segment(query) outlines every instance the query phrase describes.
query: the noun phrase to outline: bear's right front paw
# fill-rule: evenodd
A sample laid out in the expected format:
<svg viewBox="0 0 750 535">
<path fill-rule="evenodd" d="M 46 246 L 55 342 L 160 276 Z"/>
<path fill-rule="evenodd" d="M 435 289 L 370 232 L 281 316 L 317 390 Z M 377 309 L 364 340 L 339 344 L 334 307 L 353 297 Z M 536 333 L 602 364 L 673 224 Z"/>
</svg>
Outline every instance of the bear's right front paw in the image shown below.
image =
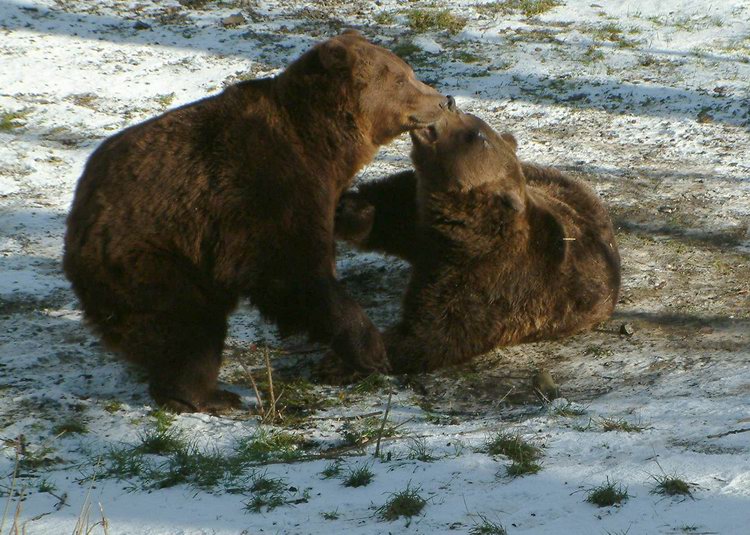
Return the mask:
<svg viewBox="0 0 750 535">
<path fill-rule="evenodd" d="M 372 229 L 375 217 L 375 207 L 355 193 L 346 193 L 341 198 L 336 208 L 334 234 L 336 238 L 355 243 L 361 243 L 367 239 Z"/>
</svg>

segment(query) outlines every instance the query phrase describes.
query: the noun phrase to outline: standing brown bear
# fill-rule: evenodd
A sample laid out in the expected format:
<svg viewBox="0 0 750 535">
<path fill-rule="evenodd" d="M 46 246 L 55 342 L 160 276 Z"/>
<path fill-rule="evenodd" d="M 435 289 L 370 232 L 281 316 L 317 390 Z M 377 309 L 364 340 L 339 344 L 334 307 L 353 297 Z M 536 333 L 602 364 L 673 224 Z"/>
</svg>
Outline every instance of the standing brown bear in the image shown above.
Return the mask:
<svg viewBox="0 0 750 535">
<path fill-rule="evenodd" d="M 389 369 L 384 346 L 378 330 L 335 278 L 333 223 L 336 204 L 358 171 L 373 158 L 379 147 L 406 131 L 433 123 L 447 104 L 447 98 L 416 79 L 411 68 L 394 54 L 365 40 L 359 33 L 348 31 L 312 48 L 276 77 L 237 83 L 219 94 L 176 109 L 109 137 L 90 157 L 77 188 L 67 224 L 63 266 L 89 320 L 108 346 L 147 369 L 153 400 L 176 411 L 214 411 L 238 404 L 239 397 L 216 387 L 228 317 L 241 296 L 248 296 L 266 317 L 275 321 L 283 333 L 304 331 L 314 340 L 329 343 L 341 366 L 353 372 L 367 373 Z"/>
<path fill-rule="evenodd" d="M 476 116 L 450 112 L 429 128 L 414 130 L 412 159 L 417 172 L 403 172 L 379 181 L 362 184 L 357 192 L 345 194 L 337 210 L 336 234 L 365 250 L 379 250 L 402 257 L 412 264 L 412 275 L 403 302 L 402 321 L 386 333 L 386 345 L 393 370 L 400 373 L 432 370 L 443 366 L 460 363 L 499 346 L 565 336 L 590 327 L 610 316 L 617 300 L 620 283 L 620 260 L 609 216 L 594 192 L 584 185 L 554 170 L 518 162 L 515 138 L 509 134 L 499 135 Z"/>
</svg>

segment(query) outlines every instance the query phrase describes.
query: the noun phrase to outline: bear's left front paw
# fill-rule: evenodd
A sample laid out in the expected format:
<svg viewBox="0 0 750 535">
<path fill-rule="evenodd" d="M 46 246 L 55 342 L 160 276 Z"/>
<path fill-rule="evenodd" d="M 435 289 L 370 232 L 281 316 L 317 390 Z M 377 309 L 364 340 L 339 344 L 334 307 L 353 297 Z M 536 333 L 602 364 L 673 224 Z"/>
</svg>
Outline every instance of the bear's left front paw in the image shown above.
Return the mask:
<svg viewBox="0 0 750 535">
<path fill-rule="evenodd" d="M 361 243 L 367 239 L 373 227 L 375 216 L 375 207 L 355 193 L 349 192 L 342 196 L 336 209 L 334 232 L 336 238 L 355 243 Z"/>
</svg>

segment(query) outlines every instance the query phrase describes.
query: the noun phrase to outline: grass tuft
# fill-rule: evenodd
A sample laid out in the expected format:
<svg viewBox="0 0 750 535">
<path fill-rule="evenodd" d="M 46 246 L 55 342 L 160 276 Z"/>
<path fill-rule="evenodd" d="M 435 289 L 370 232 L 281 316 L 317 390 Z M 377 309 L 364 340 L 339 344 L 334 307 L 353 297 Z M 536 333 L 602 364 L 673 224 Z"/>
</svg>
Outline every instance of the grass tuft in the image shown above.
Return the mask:
<svg viewBox="0 0 750 535">
<path fill-rule="evenodd" d="M 405 490 L 391 494 L 389 498 L 384 505 L 377 509 L 377 513 L 380 518 L 387 521 L 392 521 L 402 517 L 409 518 L 418 514 L 423 510 L 427 502 L 425 499 L 420 496 L 421 487 L 412 487 L 409 483 Z"/>
<path fill-rule="evenodd" d="M 25 119 L 31 112 L 31 109 L 24 109 L 14 112 L 0 111 L 0 131 L 7 131 L 19 128 L 25 125 L 17 121 Z"/>
<path fill-rule="evenodd" d="M 374 478 L 374 473 L 367 464 L 353 469 L 352 468 L 342 484 L 347 487 L 358 487 L 367 486 Z"/>
<path fill-rule="evenodd" d="M 395 46 L 391 49 L 394 54 L 405 60 L 409 60 L 422 51 L 421 47 L 410 41 L 405 41 Z"/>
<path fill-rule="evenodd" d="M 445 31 L 450 34 L 454 35 L 461 31 L 467 23 L 467 19 L 463 17 L 455 15 L 448 9 L 439 10 L 423 9 L 412 9 L 406 12 L 409 27 L 416 33 L 424 33 L 430 31 Z"/>
<path fill-rule="evenodd" d="M 623 419 L 605 418 L 601 418 L 599 422 L 603 431 L 605 432 L 616 431 L 639 433 L 649 428 L 647 426 L 643 425 L 639 422 L 632 423 Z"/>
<path fill-rule="evenodd" d="M 666 475 L 656 476 L 651 476 L 656 482 L 656 486 L 651 490 L 651 494 L 655 494 L 672 497 L 677 496 L 689 497 L 692 498 L 692 488 L 696 485 L 683 480 L 676 476 L 670 476 Z"/>
<path fill-rule="evenodd" d="M 475 8 L 478 13 L 486 15 L 508 15 L 517 11 L 522 13 L 526 17 L 530 17 L 542 14 L 558 6 L 562 5 L 563 2 L 556 0 L 500 0 L 476 5 Z"/>
<path fill-rule="evenodd" d="M 88 431 L 86 424 L 81 420 L 74 418 L 69 418 L 57 425 L 52 430 L 53 434 L 56 436 L 68 434 L 86 434 Z"/>
<path fill-rule="evenodd" d="M 138 447 L 138 451 L 145 454 L 166 455 L 183 451 L 188 447 L 187 441 L 181 433 L 170 429 L 163 429 L 158 428 L 151 429 L 140 435 L 140 439 L 141 443 Z"/>
<path fill-rule="evenodd" d="M 409 453 L 408 458 L 424 462 L 431 462 L 437 459 L 432 453 L 433 451 L 428 445 L 426 439 L 422 438 L 413 438 L 408 445 Z"/>
<path fill-rule="evenodd" d="M 369 442 L 376 438 L 379 434 L 383 437 L 388 437 L 393 436 L 396 432 L 395 426 L 387 421 L 382 430 L 382 435 L 380 431 L 382 424 L 382 419 L 376 416 L 374 416 L 348 422 L 342 426 L 341 431 L 342 437 L 346 445 L 357 445 Z"/>
<path fill-rule="evenodd" d="M 341 475 L 342 468 L 340 461 L 333 461 L 326 466 L 321 473 L 324 479 L 329 479 L 337 477 Z"/>
<path fill-rule="evenodd" d="M 538 447 L 526 441 L 518 434 L 514 435 L 504 432 L 500 432 L 489 438 L 486 444 L 486 451 L 491 455 L 503 455 L 509 457 L 511 460 L 519 462 L 528 459 L 534 460 L 539 458 L 541 451 Z"/>
<path fill-rule="evenodd" d="M 629 497 L 627 488 L 618 483 L 611 481 L 607 477 L 607 481 L 601 485 L 590 489 L 586 501 L 600 507 L 606 507 L 615 505 L 625 502 Z"/>
<path fill-rule="evenodd" d="M 352 391 L 353 393 L 362 394 L 374 393 L 386 389 L 390 384 L 387 377 L 378 373 L 373 373 L 353 386 Z"/>
<path fill-rule="evenodd" d="M 481 522 L 476 523 L 469 531 L 469 535 L 507 535 L 506 529 L 499 523 L 491 521 L 485 516 L 480 514 Z"/>
<path fill-rule="evenodd" d="M 303 439 L 300 436 L 284 432 L 270 432 L 260 429 L 254 436 L 240 440 L 236 448 L 236 454 L 238 458 L 244 462 L 262 462 L 270 460 L 293 460 L 299 457 L 302 453 L 300 449 L 303 443 Z"/>
<path fill-rule="evenodd" d="M 527 475 L 532 475 L 538 473 L 541 469 L 541 465 L 535 461 L 527 459 L 520 461 L 513 461 L 506 469 L 506 475 L 511 478 L 520 477 Z"/>
<path fill-rule="evenodd" d="M 324 519 L 329 520 L 336 520 L 340 518 L 340 514 L 339 514 L 337 509 L 332 511 L 321 512 L 321 515 Z"/>
</svg>

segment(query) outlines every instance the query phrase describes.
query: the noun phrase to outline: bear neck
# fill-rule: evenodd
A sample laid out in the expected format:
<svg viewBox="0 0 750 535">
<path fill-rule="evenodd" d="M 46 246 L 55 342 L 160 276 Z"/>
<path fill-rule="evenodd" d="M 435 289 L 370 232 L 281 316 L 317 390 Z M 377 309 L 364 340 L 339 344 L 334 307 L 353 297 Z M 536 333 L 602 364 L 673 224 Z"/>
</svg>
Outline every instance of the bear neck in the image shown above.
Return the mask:
<svg viewBox="0 0 750 535">
<path fill-rule="evenodd" d="M 342 171 L 340 179 L 347 183 L 342 187 L 348 187 L 350 180 L 360 169 L 374 158 L 378 148 L 363 129 L 368 125 L 359 108 L 359 99 L 354 82 L 344 75 L 332 75 L 328 73 L 300 73 L 287 70 L 274 79 L 276 89 L 275 93 L 278 109 L 286 111 L 286 120 L 298 139 L 305 147 L 307 153 L 322 162 L 335 162 L 335 168 Z"/>
</svg>

